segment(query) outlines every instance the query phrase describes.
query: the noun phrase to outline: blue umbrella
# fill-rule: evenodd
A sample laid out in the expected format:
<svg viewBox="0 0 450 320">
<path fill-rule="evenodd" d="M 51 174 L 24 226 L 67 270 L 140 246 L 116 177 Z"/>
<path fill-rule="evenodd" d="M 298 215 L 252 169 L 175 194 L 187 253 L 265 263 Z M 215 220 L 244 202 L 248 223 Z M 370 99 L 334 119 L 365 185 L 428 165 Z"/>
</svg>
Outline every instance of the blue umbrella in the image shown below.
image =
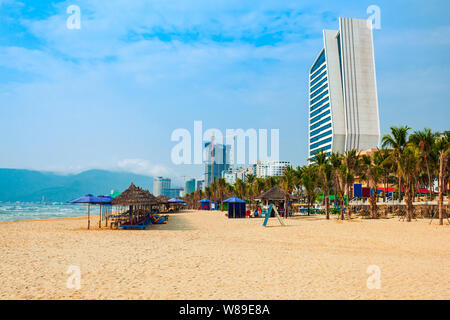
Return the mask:
<svg viewBox="0 0 450 320">
<path fill-rule="evenodd" d="M 184 203 L 186 202 L 182 200 L 177 198 L 171 198 L 173 199 L 169 199 L 168 202 L 169 203 Z"/>
<path fill-rule="evenodd" d="M 104 200 L 91 194 L 87 194 L 84 196 L 67 202 L 70 203 L 87 203 L 88 205 L 88 230 L 90 227 L 90 204 L 99 204 L 103 203 Z"/>
</svg>

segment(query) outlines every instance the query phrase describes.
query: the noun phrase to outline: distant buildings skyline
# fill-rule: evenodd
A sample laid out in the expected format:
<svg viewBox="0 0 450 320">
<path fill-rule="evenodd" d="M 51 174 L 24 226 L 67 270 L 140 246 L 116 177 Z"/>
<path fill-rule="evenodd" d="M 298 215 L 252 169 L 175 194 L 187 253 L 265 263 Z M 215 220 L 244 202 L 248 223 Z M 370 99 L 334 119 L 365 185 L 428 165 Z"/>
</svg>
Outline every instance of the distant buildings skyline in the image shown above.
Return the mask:
<svg viewBox="0 0 450 320">
<path fill-rule="evenodd" d="M 183 188 L 171 187 L 171 179 L 169 178 L 165 178 L 160 176 L 158 177 L 154 177 L 153 186 L 153 193 L 156 197 L 161 195 L 166 196 L 171 198 L 183 196 L 185 189 Z"/>
</svg>

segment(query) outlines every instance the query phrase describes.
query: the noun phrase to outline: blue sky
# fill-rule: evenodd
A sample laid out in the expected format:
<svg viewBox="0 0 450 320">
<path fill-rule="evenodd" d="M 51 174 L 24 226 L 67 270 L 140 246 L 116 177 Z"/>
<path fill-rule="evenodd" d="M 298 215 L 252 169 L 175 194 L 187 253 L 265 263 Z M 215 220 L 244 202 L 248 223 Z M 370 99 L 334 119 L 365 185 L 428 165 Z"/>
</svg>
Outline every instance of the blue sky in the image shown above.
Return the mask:
<svg viewBox="0 0 450 320">
<path fill-rule="evenodd" d="M 375 53 L 382 134 L 388 132 L 390 126 L 407 124 L 417 129 L 427 127 L 437 130 L 448 130 L 450 91 L 450 23 L 448 16 L 450 5 L 448 1 L 244 1 L 227 0 L 171 1 L 84 0 L 80 1 L 26 1 L 0 0 L 0 167 L 37 169 L 61 172 L 74 172 L 94 168 L 131 171 L 150 175 L 189 176 L 198 177 L 202 172 L 202 166 L 176 166 L 171 163 L 170 152 L 175 143 L 170 141 L 171 132 L 179 127 L 192 130 L 194 120 L 202 120 L 204 128 L 280 129 L 280 158 L 300 165 L 307 161 L 307 90 L 308 70 L 322 46 L 322 29 L 338 29 L 338 17 L 367 18 L 366 8 L 373 3 L 381 8 L 381 30 L 374 30 Z M 81 30 L 66 29 L 67 7 L 73 3 L 81 8 Z"/>
</svg>

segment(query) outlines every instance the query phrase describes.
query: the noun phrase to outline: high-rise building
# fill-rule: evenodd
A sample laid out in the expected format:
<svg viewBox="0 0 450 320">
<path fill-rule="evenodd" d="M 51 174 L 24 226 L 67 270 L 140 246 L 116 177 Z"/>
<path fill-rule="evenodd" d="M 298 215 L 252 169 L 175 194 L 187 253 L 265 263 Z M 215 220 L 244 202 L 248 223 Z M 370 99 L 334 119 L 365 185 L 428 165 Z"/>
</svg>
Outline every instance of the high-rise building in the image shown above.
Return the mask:
<svg viewBox="0 0 450 320">
<path fill-rule="evenodd" d="M 256 174 L 256 164 L 246 167 L 242 167 L 233 169 L 231 168 L 225 171 L 222 171 L 222 178 L 224 178 L 226 182 L 232 185 L 234 185 L 235 184 L 237 179 L 241 179 L 241 180 L 245 181 L 247 176 L 251 174 L 254 175 Z"/>
<path fill-rule="evenodd" d="M 196 188 L 196 180 L 194 179 L 190 179 L 185 182 L 185 190 L 184 190 L 186 195 L 195 192 Z"/>
<path fill-rule="evenodd" d="M 260 178 L 260 177 L 265 178 L 271 176 L 282 176 L 285 168 L 291 165 L 290 162 L 286 161 L 265 161 L 257 160 L 256 165 L 255 172 L 257 177 Z"/>
<path fill-rule="evenodd" d="M 210 142 L 205 143 L 205 147 L 204 151 L 205 153 L 205 158 L 204 165 L 205 169 L 204 173 L 206 186 L 209 186 L 214 178 L 219 179 L 222 175 L 222 171 L 227 171 L 230 167 L 230 154 L 231 146 L 222 144 L 214 144 L 214 148 Z"/>
<path fill-rule="evenodd" d="M 197 180 L 197 188 L 195 189 L 200 190 L 204 190 L 205 185 L 205 181 L 203 180 Z"/>
<path fill-rule="evenodd" d="M 164 192 L 162 192 L 166 189 L 170 189 L 171 185 L 171 179 L 167 178 L 159 177 L 155 177 L 154 179 L 154 183 L 153 192 L 155 196 L 164 195 Z"/>
<path fill-rule="evenodd" d="M 377 90 L 375 68 L 372 27 L 371 23 L 365 20 L 346 18 L 339 18 L 339 30 L 323 30 L 324 46 L 311 67 L 309 75 L 309 147 L 308 158 L 322 150 L 327 153 L 334 152 L 343 153 L 348 150 L 354 149 L 358 151 L 370 149 L 378 146 L 380 138 Z"/>
<path fill-rule="evenodd" d="M 163 189 L 162 194 L 165 196 L 172 198 L 182 197 L 184 194 L 184 188 L 178 188 L 174 187 L 176 188 L 171 188 Z"/>
</svg>

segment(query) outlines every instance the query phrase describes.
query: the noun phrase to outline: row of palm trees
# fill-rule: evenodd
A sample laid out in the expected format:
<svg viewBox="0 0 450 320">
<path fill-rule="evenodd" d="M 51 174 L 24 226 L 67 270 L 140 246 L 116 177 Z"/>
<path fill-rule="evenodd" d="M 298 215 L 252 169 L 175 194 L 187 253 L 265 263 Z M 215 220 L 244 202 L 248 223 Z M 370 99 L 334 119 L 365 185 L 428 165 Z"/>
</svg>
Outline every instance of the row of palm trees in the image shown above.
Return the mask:
<svg viewBox="0 0 450 320">
<path fill-rule="evenodd" d="M 329 196 L 334 194 L 336 202 L 340 203 L 339 208 L 340 219 L 351 218 L 350 202 L 343 199 L 350 200 L 352 187 L 356 180 L 363 182 L 374 191 L 369 198 L 370 210 L 370 215 L 373 219 L 378 217 L 378 209 L 377 204 L 379 196 L 376 191 L 379 185 L 383 185 L 385 190 L 391 185 L 395 185 L 397 199 L 406 201 L 406 220 L 411 222 L 413 214 L 413 200 L 420 195 L 415 191 L 423 186 L 433 191 L 436 180 L 439 192 L 439 221 L 443 225 L 443 197 L 448 191 L 446 187 L 449 181 L 450 137 L 450 132 L 440 133 L 427 129 L 411 132 L 411 128 L 407 126 L 401 127 L 391 127 L 391 133 L 382 137 L 382 149 L 377 149 L 374 153 L 362 155 L 355 150 L 348 151 L 343 154 L 319 152 L 309 159 L 311 164 L 295 168 L 287 167 L 281 177 L 258 178 L 254 175 L 247 175 L 244 180 L 238 179 L 234 185 L 230 185 L 222 178 L 213 181 L 205 191 L 198 190 L 191 194 L 186 196 L 186 201 L 194 208 L 204 196 L 223 205 L 224 198 L 234 195 L 240 198 L 248 200 L 251 207 L 256 197 L 278 184 L 287 195 L 294 195 L 309 205 L 307 211 L 320 197 L 325 207 L 326 218 L 330 220 L 330 209 Z M 434 200 L 434 192 L 429 192 L 428 200 Z M 386 202 L 386 191 L 383 196 Z"/>
</svg>

